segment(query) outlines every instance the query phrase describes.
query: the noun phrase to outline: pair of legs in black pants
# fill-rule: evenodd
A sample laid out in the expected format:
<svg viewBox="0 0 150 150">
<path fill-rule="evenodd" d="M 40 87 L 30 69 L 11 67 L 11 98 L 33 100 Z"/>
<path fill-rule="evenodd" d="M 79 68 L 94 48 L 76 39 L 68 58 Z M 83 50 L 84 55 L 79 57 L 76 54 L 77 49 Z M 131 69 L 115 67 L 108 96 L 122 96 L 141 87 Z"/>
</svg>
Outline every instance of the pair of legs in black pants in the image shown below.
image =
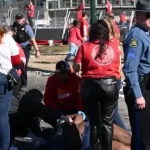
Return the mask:
<svg viewBox="0 0 150 150">
<path fill-rule="evenodd" d="M 112 146 L 113 128 L 113 120 L 115 108 L 117 104 L 118 96 L 118 91 L 117 87 L 116 78 L 114 77 L 109 77 L 111 78 L 103 79 L 84 79 L 82 80 L 81 91 L 81 96 L 85 110 L 86 113 L 89 119 L 90 124 L 91 128 L 90 139 L 91 149 L 94 150 L 112 150 Z"/>
<path fill-rule="evenodd" d="M 146 106 L 145 108 L 141 110 L 136 108 L 136 101 L 131 89 L 130 88 L 126 86 L 125 88 L 124 86 L 124 91 L 125 99 L 128 109 L 129 116 L 131 127 L 132 133 L 131 146 L 131 150 L 150 150 L 150 90 L 147 90 L 146 87 L 142 86 L 142 93 L 144 98 L 146 102 Z"/>
<path fill-rule="evenodd" d="M 51 109 L 40 103 L 42 99 L 42 96 L 39 90 L 33 89 L 28 92 L 20 91 L 18 95 L 14 97 L 13 96 L 12 104 L 10 108 L 9 118 L 11 138 L 11 142 L 12 144 L 13 140 L 15 137 L 20 135 L 25 136 L 25 135 L 29 128 L 30 128 L 35 135 L 39 136 L 42 134 L 39 127 L 39 118 L 43 119 L 46 122 L 52 125 L 55 124 L 56 124 L 56 120 L 59 119 L 60 119 L 61 115 L 58 111 Z M 55 120 L 55 123 L 54 122 Z"/>
</svg>

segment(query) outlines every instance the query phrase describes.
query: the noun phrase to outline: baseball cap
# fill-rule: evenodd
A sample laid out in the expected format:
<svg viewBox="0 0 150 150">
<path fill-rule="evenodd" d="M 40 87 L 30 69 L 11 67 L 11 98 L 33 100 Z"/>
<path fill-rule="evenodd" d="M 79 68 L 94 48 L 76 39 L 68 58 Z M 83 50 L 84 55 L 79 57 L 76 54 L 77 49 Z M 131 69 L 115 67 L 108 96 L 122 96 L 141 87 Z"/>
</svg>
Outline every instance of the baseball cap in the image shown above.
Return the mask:
<svg viewBox="0 0 150 150">
<path fill-rule="evenodd" d="M 138 0 L 138 2 L 136 4 L 136 11 L 150 12 L 150 0 Z"/>
<path fill-rule="evenodd" d="M 21 19 L 24 18 L 24 15 L 20 13 L 18 13 L 15 17 L 16 21 L 17 19 Z"/>
<path fill-rule="evenodd" d="M 56 69 L 55 72 L 58 73 L 63 73 L 70 72 L 70 66 L 66 61 L 62 60 L 63 61 L 59 61 L 56 65 Z"/>
</svg>

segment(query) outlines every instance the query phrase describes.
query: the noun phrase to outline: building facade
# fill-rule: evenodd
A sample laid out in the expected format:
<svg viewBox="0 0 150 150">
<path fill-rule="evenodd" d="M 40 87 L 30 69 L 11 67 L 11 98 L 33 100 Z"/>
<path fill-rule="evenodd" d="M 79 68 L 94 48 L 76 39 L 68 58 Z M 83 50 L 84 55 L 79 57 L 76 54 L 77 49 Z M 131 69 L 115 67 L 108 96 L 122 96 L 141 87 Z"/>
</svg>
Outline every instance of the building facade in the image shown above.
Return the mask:
<svg viewBox="0 0 150 150">
<path fill-rule="evenodd" d="M 63 9 L 68 8 L 73 9 L 78 7 L 82 2 L 83 1 L 84 1 L 86 9 L 87 8 L 91 7 L 90 6 L 90 0 L 31 0 L 36 4 L 34 5 L 38 8 L 42 7 L 40 8 L 43 8 L 44 7 L 49 10 L 52 9 Z M 136 0 L 110 0 L 114 8 L 115 7 L 134 7 L 136 2 Z M 11 6 L 12 5 L 18 5 L 16 4 L 20 5 L 28 2 L 30 0 L 0 0 L 0 8 L 7 8 Z M 98 8 L 105 7 L 106 0 L 95 0 L 96 6 Z"/>
<path fill-rule="evenodd" d="M 62 9 L 69 8 L 73 9 L 78 7 L 79 5 L 80 4 L 81 4 L 83 0 L 35 0 L 35 3 L 37 7 L 44 6 L 49 10 L 50 9 Z M 136 2 L 136 0 L 111 0 L 112 5 L 117 8 L 118 7 L 134 7 Z M 98 8 L 105 7 L 106 0 L 95 0 L 96 6 Z M 90 0 L 84 0 L 85 6 L 87 8 L 91 7 L 90 6 Z"/>
</svg>

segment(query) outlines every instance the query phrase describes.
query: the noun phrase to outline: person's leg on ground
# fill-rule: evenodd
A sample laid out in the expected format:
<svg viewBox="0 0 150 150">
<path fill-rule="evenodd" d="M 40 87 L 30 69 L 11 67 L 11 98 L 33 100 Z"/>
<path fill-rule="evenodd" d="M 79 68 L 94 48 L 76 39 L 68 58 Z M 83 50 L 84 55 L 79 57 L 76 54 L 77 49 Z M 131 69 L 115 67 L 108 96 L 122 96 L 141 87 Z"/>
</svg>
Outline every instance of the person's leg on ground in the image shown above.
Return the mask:
<svg viewBox="0 0 150 150">
<path fill-rule="evenodd" d="M 22 113 L 18 112 L 14 113 L 10 113 L 9 116 L 10 131 L 10 147 L 13 142 L 16 136 L 21 136 L 19 132 L 23 129 L 21 129 L 22 127 L 23 125 L 24 127 L 25 120 L 24 115 Z"/>
<path fill-rule="evenodd" d="M 9 125 L 8 116 L 9 108 L 12 97 L 12 91 L 8 91 L 7 86 L 7 77 L 5 75 L 1 74 L 0 75 L 0 149 L 3 150 L 7 150 L 9 149 L 10 139 L 10 129 Z"/>
<path fill-rule="evenodd" d="M 73 44 L 70 44 L 70 48 L 69 52 L 66 57 L 65 60 L 68 61 L 72 55 L 73 56 L 75 54 L 78 48 L 77 45 Z"/>
</svg>

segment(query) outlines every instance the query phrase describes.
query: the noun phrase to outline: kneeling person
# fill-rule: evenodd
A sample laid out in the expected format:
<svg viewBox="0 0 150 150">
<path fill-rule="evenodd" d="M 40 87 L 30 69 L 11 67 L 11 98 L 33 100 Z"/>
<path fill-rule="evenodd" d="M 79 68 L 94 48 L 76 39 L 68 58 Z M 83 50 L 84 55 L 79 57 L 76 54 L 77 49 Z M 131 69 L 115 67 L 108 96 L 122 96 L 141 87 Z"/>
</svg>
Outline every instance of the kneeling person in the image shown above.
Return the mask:
<svg viewBox="0 0 150 150">
<path fill-rule="evenodd" d="M 80 114 L 76 116 L 78 117 L 82 117 L 83 118 L 82 122 L 85 118 L 85 114 L 83 113 L 83 109 L 82 104 L 79 93 L 81 79 L 73 72 L 71 72 L 70 65 L 65 61 L 61 61 L 56 64 L 56 69 L 55 74 L 49 77 L 47 83 L 45 92 L 44 97 L 44 101 L 45 105 L 49 107 L 57 110 L 61 112 L 62 114 L 67 115 Z M 74 118 L 74 122 L 78 122 L 78 119 Z"/>
</svg>

